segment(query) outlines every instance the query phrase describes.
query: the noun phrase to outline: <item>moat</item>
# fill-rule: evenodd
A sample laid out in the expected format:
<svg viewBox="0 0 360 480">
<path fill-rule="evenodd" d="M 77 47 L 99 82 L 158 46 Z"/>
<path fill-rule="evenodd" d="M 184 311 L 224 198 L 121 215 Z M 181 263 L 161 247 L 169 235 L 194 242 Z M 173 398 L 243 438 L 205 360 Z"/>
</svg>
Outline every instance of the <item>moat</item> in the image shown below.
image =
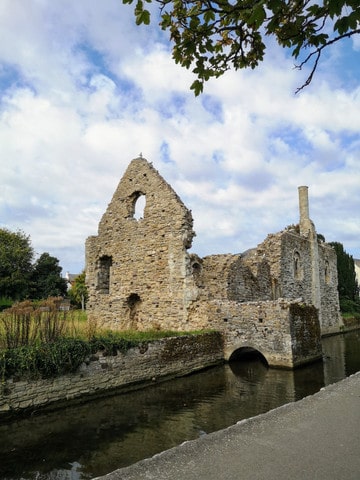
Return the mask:
<svg viewBox="0 0 360 480">
<path fill-rule="evenodd" d="M 242 419 L 256 415 L 311 394 L 360 370 L 360 331 L 323 339 L 324 360 L 294 371 L 267 369 L 260 361 L 250 360 L 222 365 L 193 375 L 159 384 L 146 389 L 92 401 L 83 405 L 72 406 L 59 411 L 38 415 L 0 426 L 0 479 L 57 479 L 82 480 L 105 474 L 186 441 L 226 427 Z"/>
</svg>

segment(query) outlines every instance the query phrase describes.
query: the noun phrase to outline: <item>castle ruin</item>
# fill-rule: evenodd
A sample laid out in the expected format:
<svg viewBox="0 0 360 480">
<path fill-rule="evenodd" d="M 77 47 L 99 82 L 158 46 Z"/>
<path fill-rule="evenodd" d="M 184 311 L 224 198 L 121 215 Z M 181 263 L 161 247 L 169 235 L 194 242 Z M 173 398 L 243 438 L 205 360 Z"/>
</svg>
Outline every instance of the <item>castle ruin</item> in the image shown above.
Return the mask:
<svg viewBox="0 0 360 480">
<path fill-rule="evenodd" d="M 172 188 L 151 164 L 141 157 L 130 163 L 116 190 L 110 203 L 99 224 L 98 235 L 89 237 L 86 242 L 86 278 L 89 294 L 87 306 L 89 321 L 96 321 L 109 328 L 123 330 L 145 330 L 154 329 L 188 331 L 203 329 L 221 330 L 224 334 L 224 358 L 228 359 L 239 348 L 255 349 L 262 353 L 270 365 L 291 368 L 321 357 L 321 336 L 338 332 L 341 325 L 337 287 L 336 254 L 332 247 L 318 239 L 314 225 L 309 216 L 308 187 L 299 187 L 300 220 L 298 225 L 289 227 L 279 233 L 271 234 L 258 246 L 242 254 L 211 255 L 202 258 L 189 252 L 194 235 L 192 215 Z"/>
</svg>

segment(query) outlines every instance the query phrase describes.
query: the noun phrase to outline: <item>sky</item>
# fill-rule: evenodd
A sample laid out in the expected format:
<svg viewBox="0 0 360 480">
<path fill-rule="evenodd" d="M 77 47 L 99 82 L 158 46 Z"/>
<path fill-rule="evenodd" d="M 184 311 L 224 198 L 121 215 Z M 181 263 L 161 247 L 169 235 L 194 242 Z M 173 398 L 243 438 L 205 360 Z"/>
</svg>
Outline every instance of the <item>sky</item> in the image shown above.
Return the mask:
<svg viewBox="0 0 360 480">
<path fill-rule="evenodd" d="M 296 70 L 291 55 L 270 40 L 263 63 L 255 70 L 228 71 L 223 77 L 208 81 L 201 96 L 195 97 L 189 88 L 195 76 L 172 61 L 168 35 L 158 27 L 158 8 L 152 7 L 152 26 L 135 26 L 133 6 L 123 5 L 121 0 L 0 0 L 0 228 L 26 232 L 37 255 L 47 252 L 58 259 L 63 272 L 79 273 L 85 268 L 85 239 L 97 233 L 98 223 L 130 161 L 142 154 L 159 172 L 192 211 L 196 234 L 191 251 L 201 256 L 220 253 L 240 253 L 261 243 L 268 235 L 298 222 L 298 186 L 309 186 L 310 217 L 326 240 L 341 242 L 347 252 L 360 259 L 360 36 L 333 45 L 322 60 L 310 86 L 295 95 L 296 89 L 306 80 L 308 69 Z"/>
</svg>

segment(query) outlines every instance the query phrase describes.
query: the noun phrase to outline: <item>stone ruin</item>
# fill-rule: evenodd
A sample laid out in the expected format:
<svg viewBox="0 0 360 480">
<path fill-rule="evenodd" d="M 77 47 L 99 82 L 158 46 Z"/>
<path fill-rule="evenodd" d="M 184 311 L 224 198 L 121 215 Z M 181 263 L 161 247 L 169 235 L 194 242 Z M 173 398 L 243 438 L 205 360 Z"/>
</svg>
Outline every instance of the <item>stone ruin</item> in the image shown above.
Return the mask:
<svg viewBox="0 0 360 480">
<path fill-rule="evenodd" d="M 89 320 L 109 328 L 123 330 L 146 330 L 153 329 L 187 331 L 206 329 L 216 329 L 224 332 L 224 358 L 228 359 L 237 348 L 250 347 L 262 352 L 270 364 L 277 366 L 292 367 L 321 357 L 320 335 L 337 333 L 341 326 L 337 285 L 336 253 L 332 247 L 318 239 L 314 225 L 309 216 L 307 187 L 299 187 L 300 220 L 298 225 L 289 227 L 279 233 L 271 234 L 258 246 L 241 254 L 212 255 L 201 258 L 197 255 L 189 252 L 194 235 L 192 215 L 172 188 L 149 162 L 142 158 L 137 158 L 130 163 L 116 190 L 110 203 L 99 224 L 98 235 L 89 237 L 86 242 L 86 279 L 89 295 L 87 307 Z"/>
</svg>

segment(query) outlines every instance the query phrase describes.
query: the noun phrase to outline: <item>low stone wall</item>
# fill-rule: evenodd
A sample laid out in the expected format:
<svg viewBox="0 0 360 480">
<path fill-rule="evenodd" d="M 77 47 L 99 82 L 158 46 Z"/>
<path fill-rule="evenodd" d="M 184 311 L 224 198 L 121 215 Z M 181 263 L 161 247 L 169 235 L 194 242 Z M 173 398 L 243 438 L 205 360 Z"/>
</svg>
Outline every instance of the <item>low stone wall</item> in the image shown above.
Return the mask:
<svg viewBox="0 0 360 480">
<path fill-rule="evenodd" d="M 18 413 L 47 407 L 56 403 L 89 396 L 98 396 L 115 389 L 128 390 L 138 388 L 155 381 L 187 374 L 223 362 L 223 339 L 221 334 L 217 332 L 166 338 L 152 342 L 145 342 L 138 347 L 131 349 L 124 354 L 120 353 L 115 356 L 104 356 L 100 353 L 89 358 L 87 362 L 81 365 L 77 373 L 50 379 L 45 379 L 34 381 L 16 381 L 8 380 L 2 386 L 2 392 L 0 396 L 0 420 Z"/>
</svg>

